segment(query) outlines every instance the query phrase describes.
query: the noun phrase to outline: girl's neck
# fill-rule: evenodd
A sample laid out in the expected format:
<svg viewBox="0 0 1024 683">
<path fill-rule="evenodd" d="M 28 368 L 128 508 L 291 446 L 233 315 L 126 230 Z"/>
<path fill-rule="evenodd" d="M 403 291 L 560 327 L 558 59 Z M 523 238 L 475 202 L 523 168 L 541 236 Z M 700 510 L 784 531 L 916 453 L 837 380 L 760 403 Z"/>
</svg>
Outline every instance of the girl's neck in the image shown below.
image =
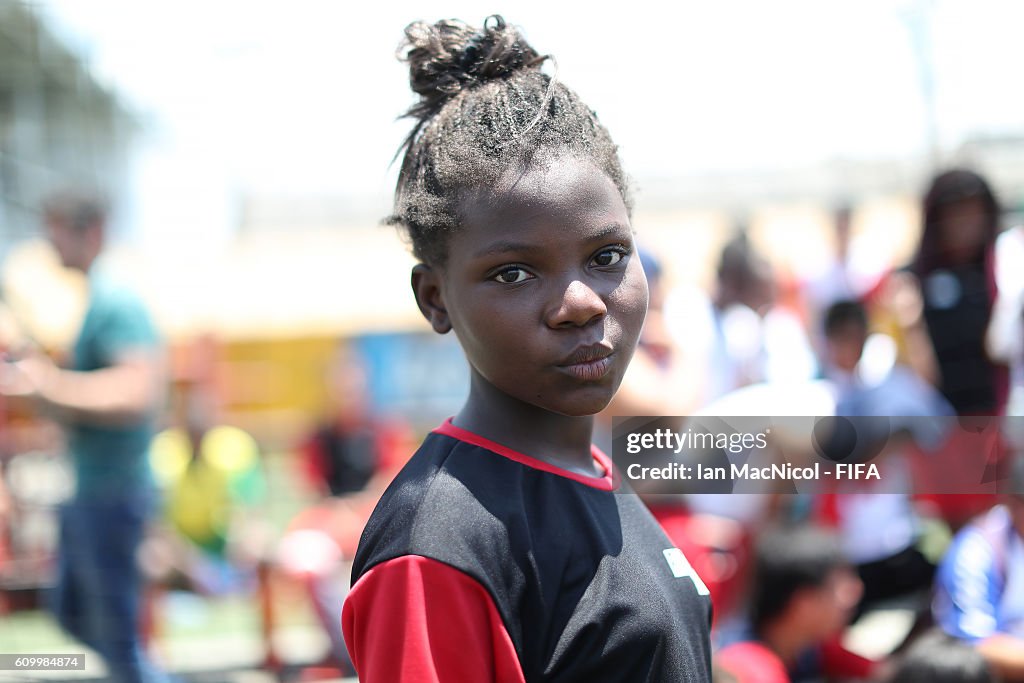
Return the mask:
<svg viewBox="0 0 1024 683">
<path fill-rule="evenodd" d="M 568 416 L 554 413 L 516 399 L 502 392 L 472 371 L 470 393 L 467 402 L 453 419 L 453 424 L 504 446 L 562 469 L 589 476 L 602 476 L 591 454 L 593 416 Z"/>
</svg>

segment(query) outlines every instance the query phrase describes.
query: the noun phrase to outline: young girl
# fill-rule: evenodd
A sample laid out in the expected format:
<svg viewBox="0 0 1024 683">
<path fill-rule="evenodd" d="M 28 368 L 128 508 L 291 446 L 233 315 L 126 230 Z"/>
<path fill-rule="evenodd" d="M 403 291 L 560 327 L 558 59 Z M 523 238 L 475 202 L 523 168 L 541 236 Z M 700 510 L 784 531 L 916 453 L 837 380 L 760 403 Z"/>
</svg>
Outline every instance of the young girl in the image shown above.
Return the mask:
<svg viewBox="0 0 1024 683">
<path fill-rule="evenodd" d="M 983 177 L 967 169 L 953 169 L 939 174 L 933 179 L 922 203 L 923 229 L 917 252 L 908 270 L 911 275 L 907 283 L 916 305 L 910 308 L 914 315 L 905 315 L 901 326 L 922 328 L 926 335 L 903 334 L 909 339 L 920 340 L 908 351 L 918 365 L 919 374 L 934 384 L 960 415 L 998 415 L 1005 406 L 1006 368 L 992 362 L 985 349 L 985 336 L 991 315 L 996 291 L 994 248 L 999 229 L 1000 208 L 994 192 Z"/>
<path fill-rule="evenodd" d="M 418 307 L 437 333 L 456 332 L 472 370 L 470 396 L 458 414 L 434 430 L 384 494 L 361 537 L 342 619 L 346 642 L 362 683 L 529 681 L 710 681 L 709 604 L 706 588 L 634 494 L 619 490 L 610 459 L 591 445 L 592 416 L 607 405 L 619 385 L 638 340 L 649 296 L 643 271 L 635 252 L 626 184 L 614 144 L 594 114 L 571 90 L 539 70 L 544 59 L 499 17 L 491 17 L 479 31 L 457 21 L 411 24 L 406 30 L 412 89 L 422 98 L 408 113 L 418 121 L 406 142 L 392 222 L 406 229 L 419 262 L 411 274 Z"/>
</svg>

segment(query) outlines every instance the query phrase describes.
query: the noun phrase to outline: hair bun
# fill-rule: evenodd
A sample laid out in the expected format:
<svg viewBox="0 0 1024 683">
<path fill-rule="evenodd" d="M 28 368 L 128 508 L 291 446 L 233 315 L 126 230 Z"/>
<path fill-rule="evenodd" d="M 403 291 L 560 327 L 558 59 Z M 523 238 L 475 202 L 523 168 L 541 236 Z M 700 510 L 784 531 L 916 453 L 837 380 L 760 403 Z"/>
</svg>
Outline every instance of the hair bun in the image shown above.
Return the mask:
<svg viewBox="0 0 1024 683">
<path fill-rule="evenodd" d="M 457 20 L 444 20 L 431 24 L 421 21 L 410 24 L 405 30 L 406 39 L 400 48 L 401 58 L 409 63 L 411 89 L 421 96 L 421 101 L 409 110 L 408 115 L 421 117 L 435 113 L 446 102 L 466 87 L 496 79 L 504 78 L 522 69 L 539 65 L 546 58 L 539 55 L 525 40 L 516 28 L 508 25 L 500 15 L 492 15 L 485 20 L 483 29 L 477 29 Z"/>
</svg>

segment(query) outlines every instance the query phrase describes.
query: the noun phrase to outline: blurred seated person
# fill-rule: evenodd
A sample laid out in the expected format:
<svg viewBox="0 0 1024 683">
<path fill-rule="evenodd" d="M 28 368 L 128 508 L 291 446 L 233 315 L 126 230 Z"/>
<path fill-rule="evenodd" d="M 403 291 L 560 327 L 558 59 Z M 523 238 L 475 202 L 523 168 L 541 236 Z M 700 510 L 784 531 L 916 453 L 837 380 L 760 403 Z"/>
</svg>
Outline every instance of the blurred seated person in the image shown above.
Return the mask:
<svg viewBox="0 0 1024 683">
<path fill-rule="evenodd" d="M 303 471 L 317 498 L 290 521 L 277 549 L 277 564 L 284 572 L 302 583 L 308 591 L 316 614 L 330 642 L 329 664 L 345 672 L 352 671 L 341 630 L 340 611 L 347 591 L 349 566 L 364 526 L 385 488 L 415 449 L 408 426 L 399 420 L 373 414 L 368 388 L 368 371 L 360 355 L 348 349 L 341 349 L 328 370 L 330 409 L 327 419 L 320 423 L 299 448 Z"/>
<path fill-rule="evenodd" d="M 822 376 L 832 383 L 836 394 L 838 414 L 938 416 L 951 416 L 955 414 L 952 407 L 934 387 L 922 378 L 910 367 L 896 362 L 894 341 L 886 334 L 870 334 L 867 308 L 858 300 L 842 300 L 834 303 L 825 310 L 822 323 L 825 345 L 820 363 Z"/>
<path fill-rule="evenodd" d="M 1012 465 L 1007 492 L 1001 495 L 1001 503 L 971 522 L 957 534 L 940 564 L 936 580 L 933 614 L 938 625 L 947 633 L 974 645 L 1004 681 L 1024 681 L 1024 459 L 1018 453 Z"/>
<path fill-rule="evenodd" d="M 766 533 L 759 541 L 756 552 L 748 628 L 722 647 L 715 657 L 717 666 L 731 674 L 741 683 L 797 683 L 801 681 L 871 679 L 879 670 L 879 663 L 866 659 L 844 649 L 839 640 L 860 598 L 862 587 L 859 579 L 841 552 L 838 539 L 822 530 L 810 526 Z"/>
<path fill-rule="evenodd" d="M 370 400 L 368 370 L 360 353 L 344 347 L 336 355 L 328 371 L 328 412 L 298 448 L 302 472 L 315 500 L 290 525 L 319 529 L 329 534 L 342 554 L 349 558 L 353 555 L 364 524 L 382 492 L 413 451 L 409 449 L 411 434 L 405 421 L 375 414 Z"/>
<path fill-rule="evenodd" d="M 714 291 L 710 297 L 694 288 L 677 288 L 665 297 L 665 326 L 680 347 L 695 359 L 691 364 L 693 376 L 687 381 L 701 390 L 695 401 L 697 408 L 706 405 L 739 388 L 760 382 L 782 383 L 812 379 L 816 369 L 814 355 L 799 317 L 778 303 L 776 278 L 770 263 L 758 253 L 742 230 L 724 246 L 720 255 Z"/>
<path fill-rule="evenodd" d="M 258 444 L 252 436 L 237 427 L 216 424 L 217 406 L 211 388 L 197 384 L 184 387 L 179 405 L 178 426 L 166 429 L 155 437 L 150 449 L 150 459 L 165 505 L 165 528 L 151 542 L 146 554 L 151 572 L 166 585 L 211 596 L 254 589 L 256 564 L 261 555 L 266 536 L 265 527 L 255 510 L 265 499 L 266 486 Z"/>
<path fill-rule="evenodd" d="M 952 408 L 935 389 L 904 367 L 896 365 L 880 376 L 862 370 L 865 345 L 868 338 L 868 323 L 865 309 L 856 301 L 839 301 L 828 307 L 824 319 L 825 353 L 823 369 L 836 394 L 836 415 L 851 417 L 865 438 L 874 427 L 884 427 L 885 445 L 872 460 L 881 472 L 881 478 L 836 483 L 832 489 L 817 499 L 822 522 L 837 527 L 845 556 L 855 564 L 865 589 L 860 610 L 882 600 L 929 590 L 935 566 L 917 548 L 923 526 L 910 495 L 913 483 L 907 453 L 911 441 L 923 441 L 933 446 L 942 441 L 943 435 L 940 425 L 919 418 L 927 416 L 953 416 Z M 906 430 L 896 429 L 902 422 L 906 424 Z M 871 418 L 885 418 L 872 424 Z"/>
</svg>

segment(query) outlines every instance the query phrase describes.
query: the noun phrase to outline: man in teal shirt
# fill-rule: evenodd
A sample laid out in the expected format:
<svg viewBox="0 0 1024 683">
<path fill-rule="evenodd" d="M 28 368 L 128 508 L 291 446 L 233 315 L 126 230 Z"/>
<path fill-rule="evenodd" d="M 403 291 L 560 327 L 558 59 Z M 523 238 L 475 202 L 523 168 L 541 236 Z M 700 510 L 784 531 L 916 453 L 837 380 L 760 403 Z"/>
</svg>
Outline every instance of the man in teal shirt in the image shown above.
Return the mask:
<svg viewBox="0 0 1024 683">
<path fill-rule="evenodd" d="M 59 572 L 55 594 L 55 612 L 63 628 L 102 655 L 113 678 L 123 681 L 155 681 L 164 678 L 146 659 L 138 632 L 141 584 L 136 558 L 154 498 L 147 454 L 157 411 L 162 403 L 165 384 L 165 365 L 159 337 L 146 309 L 138 298 L 99 274 L 94 267 L 105 243 L 107 214 L 103 202 L 86 194 L 66 193 L 52 197 L 43 208 L 49 237 L 65 266 L 89 275 L 89 306 L 73 351 L 70 369 L 60 369 L 38 352 L 0 367 L 0 394 L 30 399 L 65 426 L 77 482 L 75 496 L 62 508 Z"/>
</svg>

